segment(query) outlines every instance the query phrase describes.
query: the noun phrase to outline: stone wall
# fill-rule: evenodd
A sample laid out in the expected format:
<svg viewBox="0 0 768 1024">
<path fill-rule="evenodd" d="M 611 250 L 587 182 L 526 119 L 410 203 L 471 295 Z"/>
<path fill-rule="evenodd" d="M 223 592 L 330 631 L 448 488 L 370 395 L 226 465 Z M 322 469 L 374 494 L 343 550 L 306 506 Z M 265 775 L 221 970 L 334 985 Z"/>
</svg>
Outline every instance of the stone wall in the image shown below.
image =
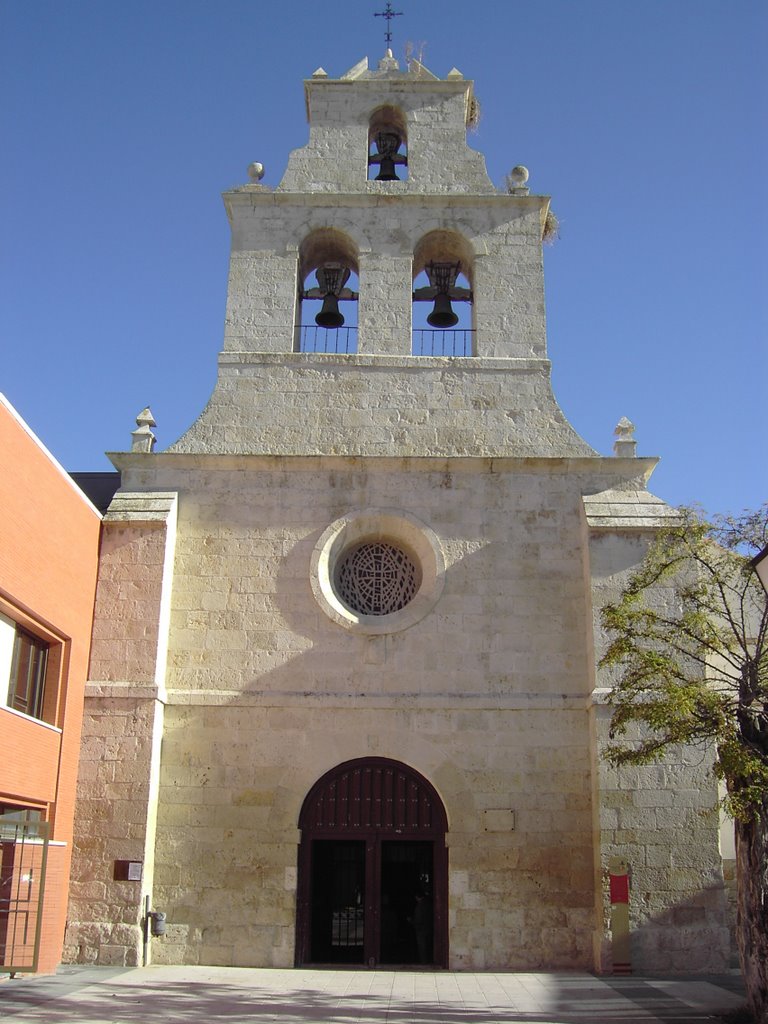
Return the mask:
<svg viewBox="0 0 768 1024">
<path fill-rule="evenodd" d="M 608 740 L 610 709 L 606 702 L 615 676 L 604 670 L 598 672 L 594 701 L 595 731 L 593 735 L 598 813 L 597 833 L 604 882 L 611 858 L 621 858 L 630 868 L 630 897 L 631 961 L 636 969 L 674 972 L 727 970 L 732 960 L 732 940 L 729 930 L 730 913 L 719 843 L 719 792 L 713 769 L 713 751 L 705 746 L 672 749 L 655 765 L 616 768 L 608 765 L 601 753 Z M 599 623 L 600 608 L 617 599 L 633 568 L 642 557 L 650 538 L 651 507 L 636 501 L 636 529 L 630 531 L 630 507 L 609 494 L 601 503 L 599 495 L 585 502 L 590 526 L 589 559 L 596 661 L 604 649 L 605 639 Z M 603 969 L 611 969 L 611 934 L 607 927 L 599 957 Z M 603 887 L 603 915 L 607 925 L 610 915 L 608 891 Z M 665 591 L 659 590 L 656 600 L 665 601 Z"/>
<path fill-rule="evenodd" d="M 154 943 L 154 961 L 284 967 L 293 964 L 299 811 L 310 787 L 329 768 L 353 757 L 383 754 L 416 768 L 436 786 L 449 815 L 450 966 L 456 969 L 591 967 L 595 921 L 592 887 L 590 779 L 586 713 L 520 699 L 515 708 L 462 710 L 424 700 L 411 710 L 377 699 L 373 708 L 348 696 L 317 697 L 275 706 L 275 699 L 257 704 L 245 694 L 225 704 L 174 706 L 167 712 L 158 831 L 155 902 L 169 913 L 168 939 Z M 495 827 L 485 810 L 513 810 L 515 828 Z"/>
<path fill-rule="evenodd" d="M 603 922 L 600 862 L 620 850 L 632 863 L 636 968 L 685 967 L 717 967 L 724 947 L 716 821 L 705 766 L 685 760 L 657 771 L 615 774 L 599 763 L 591 704 L 594 675 L 591 605 L 584 575 L 589 569 L 581 495 L 628 487 L 626 509 L 644 509 L 626 460 L 497 460 L 299 459 L 161 455 L 123 457 L 126 486 L 181 492 L 168 651 L 167 696 L 155 850 L 154 905 L 168 913 L 169 936 L 153 943 L 156 961 L 283 966 L 293 963 L 299 809 L 310 787 L 325 771 L 350 758 L 381 755 L 412 765 L 435 786 L 449 815 L 449 964 L 456 969 L 587 968 L 610 964 L 610 936 Z M 310 584 L 314 552 L 329 524 L 352 511 L 385 509 L 390 520 L 402 512 L 426 524 L 439 540 L 446 575 L 438 602 L 420 621 L 399 632 L 377 635 L 339 625 L 325 613 Z M 643 540 L 629 532 L 606 543 L 614 561 L 630 567 L 642 554 Z M 591 572 L 617 585 L 593 550 Z"/>
<path fill-rule="evenodd" d="M 223 194 L 232 229 L 232 248 L 225 329 L 224 352 L 291 352 L 294 346 L 294 326 L 298 320 L 296 302 L 299 246 L 315 231 L 332 229 L 344 235 L 357 255 L 360 281 L 359 353 L 411 355 L 411 292 L 414 255 L 423 239 L 432 232 L 453 232 L 470 252 L 465 268 L 474 291 L 477 355 L 492 358 L 543 358 L 546 350 L 541 236 L 549 202 L 548 197 L 495 194 L 481 197 L 403 197 L 394 208 L 383 196 L 327 196 L 319 193 L 302 196 L 269 191 L 266 187 L 252 184 Z"/>
<path fill-rule="evenodd" d="M 176 495 L 162 492 L 138 496 L 118 493 L 105 517 L 96 599 L 89 682 L 87 686 L 78 785 L 70 905 L 64 955 L 67 961 L 134 966 L 142 961 L 145 897 L 152 894 L 160 756 L 163 728 L 168 627 L 176 532 Z M 132 881 L 120 880 L 116 861 L 132 861 L 142 864 L 141 878 Z"/>
<path fill-rule="evenodd" d="M 632 869 L 636 969 L 710 968 L 723 964 L 722 889 L 713 793 L 705 766 L 685 753 L 659 770 L 613 773 L 601 761 L 606 679 L 596 677 L 599 608 L 619 587 L 670 510 L 645 490 L 655 459 L 599 458 L 567 422 L 552 393 L 546 349 L 541 240 L 549 206 L 548 197 L 496 191 L 464 135 L 474 107 L 471 86 L 455 71 L 442 83 L 419 65 L 402 76 L 388 57 L 375 73 L 362 63 L 335 82 L 320 70 L 305 85 L 311 136 L 293 155 L 278 190 L 252 183 L 224 195 L 233 237 L 224 344 L 215 392 L 199 420 L 166 453 L 113 455 L 125 492 L 106 518 L 126 522 L 126 542 L 106 551 L 92 668 L 93 737 L 124 717 L 148 741 L 150 719 L 120 700 L 165 702 L 162 758 L 156 743 L 139 769 L 148 892 L 169 918 L 168 937 L 153 944 L 161 961 L 289 967 L 294 961 L 299 813 L 309 789 L 326 772 L 346 760 L 374 756 L 401 761 L 421 773 L 441 797 L 448 817 L 449 966 L 459 969 L 587 968 L 611 964 L 603 884 L 607 859 L 624 853 Z M 459 259 L 473 291 L 474 358 L 411 356 L 412 280 L 428 260 Z M 399 545 L 425 583 L 411 605 L 379 618 L 343 608 L 332 591 L 335 550 L 354 537 Z M 360 275 L 357 352 L 348 356 L 296 351 L 302 287 L 314 268 L 334 258 Z M 139 908 L 106 881 L 114 848 L 91 837 L 121 768 L 106 739 L 96 744 L 91 809 L 84 805 L 84 884 L 97 882 L 103 934 L 93 913 L 71 931 L 102 943 L 105 957 L 136 957 L 135 936 L 109 933 L 107 915 L 123 912 L 137 928 Z M 370 120 L 383 102 L 395 108 L 407 135 L 409 174 L 402 182 L 366 180 Z M 178 493 L 178 540 L 143 573 L 136 545 L 148 542 L 147 508 L 159 492 Z M 144 694 L 140 659 L 155 643 L 153 690 Z M 634 455 L 635 442 L 624 440 L 621 454 Z"/>
<path fill-rule="evenodd" d="M 75 825 L 75 835 L 69 916 L 64 949 L 64 961 L 134 967 L 142 962 L 144 894 L 152 891 L 152 862 L 154 854 L 154 833 L 152 824 L 156 810 L 156 788 L 153 782 L 153 768 L 156 763 L 163 722 L 163 706 L 157 700 L 130 696 L 89 696 L 86 701 Z M 143 878 L 135 882 L 115 878 L 115 863 L 120 860 L 139 862 L 144 866 Z"/>
<path fill-rule="evenodd" d="M 495 191 L 486 171 L 484 156 L 467 145 L 466 134 L 473 94 L 472 83 L 458 76 L 441 82 L 432 76 L 423 80 L 412 77 L 387 78 L 363 71 L 355 77 L 334 81 L 322 75 L 306 80 L 305 87 L 310 134 L 307 145 L 291 153 L 288 166 L 279 187 L 281 191 L 294 193 L 358 191 L 381 195 L 456 193 L 488 194 Z M 392 182 L 367 181 L 367 161 L 371 116 L 384 105 L 391 106 L 400 112 L 407 128 L 408 168 L 407 180 Z"/>
</svg>

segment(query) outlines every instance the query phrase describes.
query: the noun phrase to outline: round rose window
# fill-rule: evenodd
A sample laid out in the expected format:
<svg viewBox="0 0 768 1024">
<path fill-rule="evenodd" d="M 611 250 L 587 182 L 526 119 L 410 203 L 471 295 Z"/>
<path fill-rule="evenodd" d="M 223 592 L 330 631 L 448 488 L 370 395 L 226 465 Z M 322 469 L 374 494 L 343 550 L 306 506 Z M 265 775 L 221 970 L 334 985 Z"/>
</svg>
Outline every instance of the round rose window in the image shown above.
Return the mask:
<svg viewBox="0 0 768 1024">
<path fill-rule="evenodd" d="M 445 575 L 445 563 L 438 537 L 427 525 L 403 510 L 369 508 L 352 511 L 330 524 L 318 539 L 313 551 L 310 566 L 310 581 L 315 597 L 326 614 L 338 625 L 350 630 L 373 636 L 397 632 L 413 626 L 431 611 L 442 593 Z"/>
<path fill-rule="evenodd" d="M 413 561 L 404 550 L 387 542 L 374 541 L 360 544 L 343 554 L 336 566 L 335 581 L 336 592 L 347 607 L 360 614 L 381 616 L 396 612 L 405 607 L 414 598 L 420 583 L 420 575 Z"/>
</svg>

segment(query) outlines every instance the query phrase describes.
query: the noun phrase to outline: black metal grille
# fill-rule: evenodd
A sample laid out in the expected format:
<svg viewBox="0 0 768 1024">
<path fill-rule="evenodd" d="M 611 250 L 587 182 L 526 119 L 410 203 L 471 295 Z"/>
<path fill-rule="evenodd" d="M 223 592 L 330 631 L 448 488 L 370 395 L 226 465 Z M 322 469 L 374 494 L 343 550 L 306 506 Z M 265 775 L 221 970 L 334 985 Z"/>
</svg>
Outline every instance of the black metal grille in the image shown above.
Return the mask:
<svg viewBox="0 0 768 1024">
<path fill-rule="evenodd" d="M 405 552 L 393 545 L 381 542 L 371 542 L 359 545 L 341 558 L 336 571 L 336 588 L 338 595 L 349 608 L 358 613 L 377 616 L 390 614 L 403 608 L 413 599 L 418 587 L 418 574 L 415 564 Z"/>
<path fill-rule="evenodd" d="M 298 325 L 298 350 L 302 352 L 313 352 L 339 354 L 355 354 L 357 350 L 357 326 L 344 326 L 337 328 L 326 328 L 309 324 L 311 325 Z"/>
<path fill-rule="evenodd" d="M 44 822 L 25 820 L 21 813 L 0 814 L 0 971 L 12 973 L 36 971 L 38 962 L 45 876 L 48 847 L 48 825 Z"/>
<path fill-rule="evenodd" d="M 412 354 L 421 356 L 470 357 L 474 355 L 474 331 L 470 329 L 438 329 L 414 328 L 412 334 Z"/>
</svg>

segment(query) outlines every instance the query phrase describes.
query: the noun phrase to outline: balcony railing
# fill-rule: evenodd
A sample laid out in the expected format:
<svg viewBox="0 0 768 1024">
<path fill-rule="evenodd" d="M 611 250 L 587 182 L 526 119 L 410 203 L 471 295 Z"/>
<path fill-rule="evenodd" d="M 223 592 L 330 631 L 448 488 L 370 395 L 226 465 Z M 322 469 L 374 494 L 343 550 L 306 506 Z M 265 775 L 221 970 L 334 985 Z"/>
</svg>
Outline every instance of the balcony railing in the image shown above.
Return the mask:
<svg viewBox="0 0 768 1024">
<path fill-rule="evenodd" d="M 412 354 L 419 356 L 467 357 L 474 355 L 474 330 L 468 329 L 430 329 L 414 328 L 412 334 Z"/>
<path fill-rule="evenodd" d="M 298 325 L 298 351 L 340 354 L 355 354 L 357 350 L 357 326 L 344 326 L 332 329 L 311 325 Z"/>
<path fill-rule="evenodd" d="M 474 331 L 470 329 L 447 330 L 414 328 L 412 332 L 412 341 L 411 354 L 418 356 L 455 357 L 470 357 L 474 355 Z M 345 326 L 334 329 L 325 328 L 314 325 L 299 325 L 297 329 L 298 351 L 337 354 L 356 354 L 358 350 L 358 328 L 354 326 Z"/>
</svg>

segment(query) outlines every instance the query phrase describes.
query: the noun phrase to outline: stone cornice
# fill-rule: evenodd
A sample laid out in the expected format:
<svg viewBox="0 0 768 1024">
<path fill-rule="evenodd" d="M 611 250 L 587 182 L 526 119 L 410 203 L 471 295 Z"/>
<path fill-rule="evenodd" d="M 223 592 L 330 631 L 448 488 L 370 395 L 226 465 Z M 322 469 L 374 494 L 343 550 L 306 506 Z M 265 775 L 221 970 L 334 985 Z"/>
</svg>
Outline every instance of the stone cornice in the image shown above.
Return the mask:
<svg viewBox="0 0 768 1024">
<path fill-rule="evenodd" d="M 254 692 L 207 690 L 185 690 L 168 688 L 167 701 L 168 705 L 209 706 L 298 707 L 305 708 L 316 706 L 324 708 L 335 707 L 401 711 L 405 708 L 449 708 L 456 711 L 493 710 L 505 710 L 586 711 L 592 704 L 589 694 L 548 694 L 526 693 L 495 695 L 480 693 L 376 693 L 264 691 Z"/>
<path fill-rule="evenodd" d="M 104 517 L 105 524 L 122 524 L 128 522 L 139 522 L 152 525 L 164 526 L 175 513 L 178 494 L 174 492 L 165 492 L 143 491 L 138 493 L 117 491 Z"/>
<path fill-rule="evenodd" d="M 516 196 L 502 191 L 484 193 L 458 192 L 430 192 L 420 191 L 408 181 L 394 183 L 367 181 L 359 192 L 342 192 L 320 189 L 311 192 L 282 189 L 272 190 L 260 184 L 246 184 L 229 189 L 221 194 L 226 206 L 262 206 L 275 205 L 324 206 L 331 205 L 336 209 L 355 207 L 361 208 L 391 203 L 393 199 L 405 206 L 452 208 L 486 206 L 490 204 L 520 209 L 535 208 L 546 211 L 552 198 L 547 195 Z"/>
<path fill-rule="evenodd" d="M 314 366 L 350 368 L 359 367 L 388 370 L 394 369 L 400 372 L 449 371 L 453 370 L 467 376 L 482 371 L 506 373 L 515 372 L 544 372 L 548 374 L 551 370 L 551 360 L 544 358 L 499 358 L 475 356 L 460 357 L 368 354 L 360 353 L 353 354 L 312 352 L 272 353 L 223 350 L 218 357 L 219 366 L 252 364 L 293 368 L 305 368 Z"/>
<path fill-rule="evenodd" d="M 662 527 L 675 525 L 681 521 L 677 510 L 646 490 L 611 489 L 605 491 L 584 496 L 583 501 L 586 520 L 589 527 L 593 531 L 626 529 L 639 530 L 657 530 Z"/>
<path fill-rule="evenodd" d="M 470 473 L 487 472 L 494 473 L 528 471 L 579 473 L 589 474 L 596 471 L 610 477 L 619 485 L 625 480 L 629 495 L 633 493 L 632 481 L 648 479 L 658 463 L 658 457 L 619 458 L 599 455 L 579 457 L 537 456 L 513 457 L 485 456 L 402 456 L 303 454 L 293 455 L 156 452 L 152 453 L 110 452 L 107 456 L 120 471 L 138 470 L 143 472 L 156 470 L 199 469 L 227 471 L 242 469 L 272 469 L 286 467 L 298 470 L 314 471 L 320 467 L 355 472 L 364 467 L 370 471 L 404 471 L 416 469 L 423 472 L 442 472 L 449 464 L 452 471 Z"/>
</svg>

